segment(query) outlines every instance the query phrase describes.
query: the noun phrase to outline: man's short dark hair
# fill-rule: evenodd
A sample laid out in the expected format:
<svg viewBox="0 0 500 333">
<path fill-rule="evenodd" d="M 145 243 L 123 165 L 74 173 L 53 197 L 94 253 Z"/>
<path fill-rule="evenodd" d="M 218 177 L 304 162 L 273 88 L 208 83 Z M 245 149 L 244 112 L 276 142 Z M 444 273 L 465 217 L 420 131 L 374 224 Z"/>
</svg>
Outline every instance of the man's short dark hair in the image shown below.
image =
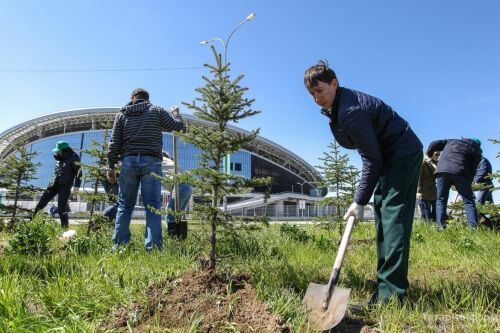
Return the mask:
<svg viewBox="0 0 500 333">
<path fill-rule="evenodd" d="M 338 79 L 335 73 L 332 69 L 328 67 L 328 62 L 324 60 L 320 60 L 317 64 L 312 66 L 305 71 L 304 78 L 304 84 L 308 90 L 312 90 L 320 81 L 329 84 L 335 79 Z"/>
<path fill-rule="evenodd" d="M 149 92 L 142 88 L 137 88 L 135 89 L 134 89 L 131 95 L 131 98 L 132 100 L 135 96 L 136 99 L 149 100 Z"/>
</svg>

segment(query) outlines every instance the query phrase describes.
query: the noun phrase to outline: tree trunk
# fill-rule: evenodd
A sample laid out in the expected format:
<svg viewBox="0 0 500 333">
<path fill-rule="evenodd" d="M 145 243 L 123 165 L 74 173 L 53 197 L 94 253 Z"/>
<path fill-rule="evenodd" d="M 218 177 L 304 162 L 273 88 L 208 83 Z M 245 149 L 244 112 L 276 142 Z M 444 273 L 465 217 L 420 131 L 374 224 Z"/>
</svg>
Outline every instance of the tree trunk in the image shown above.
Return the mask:
<svg viewBox="0 0 500 333">
<path fill-rule="evenodd" d="M 12 228 L 13 227 L 16 216 L 17 210 L 17 204 L 19 197 L 19 188 L 21 180 L 18 177 L 17 182 L 17 186 L 14 199 L 14 205 L 12 213 L 12 215 L 10 223 L 9 228 Z"/>
<path fill-rule="evenodd" d="M 215 269 L 216 265 L 216 231 L 217 227 L 218 207 L 219 196 L 218 193 L 218 188 L 216 187 L 213 194 L 212 207 L 213 209 L 210 215 L 211 234 L 210 241 L 211 246 L 210 255 L 210 260 L 209 269 Z"/>
<path fill-rule="evenodd" d="M 91 208 L 90 213 L 89 221 L 88 223 L 87 236 L 90 236 L 90 233 L 93 226 L 93 219 L 92 219 L 94 212 L 96 200 L 95 199 L 96 194 L 97 196 L 98 190 L 98 183 L 96 180 L 94 187 L 94 197 L 92 200 Z"/>
<path fill-rule="evenodd" d="M 218 212 L 219 198 L 219 187 L 217 183 L 214 187 L 212 202 L 212 212 L 210 217 L 211 231 L 210 244 L 211 242 L 210 261 L 209 268 L 213 270 L 216 268 L 216 244 L 217 238 L 216 240 L 217 219 L 219 211 Z M 217 159 L 215 165 L 216 170 L 220 170 L 221 160 L 222 153 L 218 150 Z"/>
</svg>

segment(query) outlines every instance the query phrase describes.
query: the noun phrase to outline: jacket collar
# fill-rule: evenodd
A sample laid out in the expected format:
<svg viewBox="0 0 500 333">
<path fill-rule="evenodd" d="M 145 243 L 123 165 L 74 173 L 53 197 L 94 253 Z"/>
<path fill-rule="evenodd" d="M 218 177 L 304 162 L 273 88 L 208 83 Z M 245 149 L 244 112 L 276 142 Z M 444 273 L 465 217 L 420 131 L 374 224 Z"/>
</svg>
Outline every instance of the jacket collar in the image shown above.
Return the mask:
<svg viewBox="0 0 500 333">
<path fill-rule="evenodd" d="M 341 88 L 339 85 L 336 90 L 335 98 L 334 99 L 331 107 L 327 108 L 323 108 L 321 109 L 321 113 L 329 118 L 334 123 L 338 123 L 338 114 L 339 106 L 341 95 Z"/>
</svg>

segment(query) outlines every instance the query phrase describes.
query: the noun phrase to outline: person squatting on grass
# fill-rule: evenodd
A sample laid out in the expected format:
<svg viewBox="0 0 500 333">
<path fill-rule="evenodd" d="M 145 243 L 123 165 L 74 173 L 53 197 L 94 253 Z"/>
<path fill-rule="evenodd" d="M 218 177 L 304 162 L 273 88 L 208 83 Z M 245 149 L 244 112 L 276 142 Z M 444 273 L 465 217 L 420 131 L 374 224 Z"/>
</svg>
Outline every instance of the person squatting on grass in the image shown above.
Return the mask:
<svg viewBox="0 0 500 333">
<path fill-rule="evenodd" d="M 439 140 L 431 142 L 426 153 L 429 158 L 436 151 L 441 151 L 435 174 L 436 178 L 437 193 L 436 214 L 436 226 L 438 230 L 446 228 L 446 211 L 451 185 L 454 185 L 457 191 L 461 196 L 463 200 L 468 226 L 471 228 L 477 228 L 477 215 L 472 188 L 472 181 L 481 158 L 482 152 L 480 146 L 480 142 L 477 138 L 471 139 L 464 138 L 458 139 Z"/>
<path fill-rule="evenodd" d="M 436 189 L 435 172 L 440 154 L 440 151 L 435 151 L 431 157 L 425 156 L 421 167 L 419 180 L 417 187 L 417 194 L 416 198 L 421 212 L 421 218 L 427 221 L 435 221 L 436 215 L 436 201 L 437 193 Z"/>
<path fill-rule="evenodd" d="M 373 192 L 376 231 L 377 263 L 377 289 L 367 304 L 385 303 L 395 295 L 400 301 L 405 297 L 409 284 L 407 276 L 411 234 L 415 207 L 417 182 L 422 161 L 422 144 L 407 122 L 402 118 L 389 106 L 379 99 L 361 92 L 341 87 L 335 73 L 324 60 L 306 70 L 304 77 L 304 84 L 316 103 L 321 107 L 321 113 L 328 118 L 330 128 L 336 141 L 344 148 L 357 149 L 362 159 L 362 174 L 352 203 L 344 217 L 346 221 L 351 215 L 359 219 Z"/>
<path fill-rule="evenodd" d="M 73 188 L 73 192 L 74 194 L 78 193 L 81 182 L 80 158 L 72 149 L 66 141 L 58 141 L 55 148 L 53 150 L 56 163 L 53 176 L 51 178 L 47 187 L 44 191 L 34 211 L 34 216 L 41 210 L 57 195 L 58 197 L 57 210 L 62 228 L 67 228 L 69 223 L 68 213 L 69 209 L 67 211 L 68 201 Z"/>
<path fill-rule="evenodd" d="M 116 183 L 115 165 L 121 160 L 121 168 L 119 178 L 119 199 L 114 232 L 112 239 L 115 247 L 130 242 L 130 224 L 133 211 L 136 203 L 138 191 L 140 185 L 146 214 L 145 249 L 161 248 L 162 244 L 161 216 L 153 210 L 161 209 L 161 181 L 152 174 L 162 175 L 161 167 L 163 138 L 162 129 L 168 131 L 183 130 L 185 126 L 178 109 L 170 114 L 161 107 L 152 105 L 149 100 L 149 93 L 144 89 L 138 88 L 133 90 L 130 102 L 122 108 L 115 118 L 107 157 L 108 161 L 107 179 L 112 183 Z"/>
</svg>

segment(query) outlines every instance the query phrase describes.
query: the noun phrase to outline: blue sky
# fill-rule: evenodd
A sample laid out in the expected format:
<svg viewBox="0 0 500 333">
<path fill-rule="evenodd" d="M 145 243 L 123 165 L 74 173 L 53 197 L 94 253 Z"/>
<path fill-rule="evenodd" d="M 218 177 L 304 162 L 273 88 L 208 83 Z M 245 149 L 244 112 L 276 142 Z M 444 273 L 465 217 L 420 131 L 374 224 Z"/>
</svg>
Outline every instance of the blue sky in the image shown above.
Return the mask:
<svg viewBox="0 0 500 333">
<path fill-rule="evenodd" d="M 488 138 L 500 138 L 500 41 L 500 1 L 490 0 L 406 1 L 390 0 L 370 1 L 268 1 L 221 0 L 217 1 L 136 1 L 122 0 L 52 1 L 0 0 L 0 96 L 2 112 L 1 132 L 25 120 L 64 109 L 104 106 L 120 106 L 126 103 L 133 87 L 143 87 L 149 90 L 152 102 L 168 107 L 197 97 L 194 89 L 202 85 L 203 63 L 212 62 L 210 48 L 199 44 L 201 40 L 217 37 L 226 39 L 233 28 L 249 14 L 255 12 L 257 18 L 244 24 L 233 36 L 228 47 L 228 58 L 232 65 L 232 75 L 245 74 L 243 84 L 250 89 L 246 97 L 257 99 L 253 107 L 263 113 L 237 125 L 246 129 L 261 128 L 261 135 L 287 148 L 315 166 L 332 138 L 326 120 L 303 87 L 303 70 L 321 59 L 326 59 L 337 73 L 341 85 L 368 93 L 381 98 L 409 122 L 426 147 L 434 139 L 466 137 L 477 137 L 482 140 L 484 153 L 497 170 L 499 162 L 495 157 L 500 148 L 488 142 Z M 8 72 L 9 69 L 101 69 L 180 68 L 184 70 L 117 72 Z M 355 153 L 351 153 L 353 163 L 359 166 L 359 159 Z"/>
</svg>

